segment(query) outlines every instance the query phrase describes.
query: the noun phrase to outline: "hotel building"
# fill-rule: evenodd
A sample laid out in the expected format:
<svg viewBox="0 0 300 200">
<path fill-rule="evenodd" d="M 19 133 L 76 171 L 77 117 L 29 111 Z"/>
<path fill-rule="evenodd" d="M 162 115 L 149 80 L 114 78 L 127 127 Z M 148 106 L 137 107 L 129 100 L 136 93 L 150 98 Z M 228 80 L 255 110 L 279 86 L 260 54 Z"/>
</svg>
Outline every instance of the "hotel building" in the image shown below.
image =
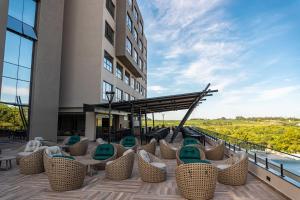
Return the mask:
<svg viewBox="0 0 300 200">
<path fill-rule="evenodd" d="M 16 104 L 16 96 L 20 96 L 23 105 L 28 105 L 29 138 L 42 135 L 45 139 L 56 141 L 57 137 L 75 133 L 79 133 L 88 137 L 93 141 L 99 133 L 107 132 L 108 124 L 107 110 L 101 109 L 94 113 L 83 113 L 83 104 L 97 104 L 107 102 L 106 91 L 115 91 L 115 101 L 125 101 L 147 97 L 147 42 L 144 31 L 144 22 L 136 0 L 91 0 L 87 1 L 79 0 L 1 0 L 0 5 L 0 83 L 1 104 Z M 128 113 L 113 111 L 113 118 L 112 123 L 115 130 L 129 128 Z"/>
</svg>

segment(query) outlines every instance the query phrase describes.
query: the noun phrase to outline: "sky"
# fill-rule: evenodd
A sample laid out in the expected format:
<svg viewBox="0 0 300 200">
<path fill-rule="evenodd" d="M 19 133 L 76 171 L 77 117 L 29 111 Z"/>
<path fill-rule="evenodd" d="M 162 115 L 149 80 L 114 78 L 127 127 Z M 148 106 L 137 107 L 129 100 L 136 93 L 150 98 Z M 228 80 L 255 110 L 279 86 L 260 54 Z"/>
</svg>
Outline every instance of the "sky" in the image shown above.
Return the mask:
<svg viewBox="0 0 300 200">
<path fill-rule="evenodd" d="M 211 82 L 211 89 L 216 89 L 220 91 L 212 97 L 207 97 L 207 101 L 199 106 L 193 113 L 191 118 L 218 118 L 222 117 L 233 118 L 237 116 L 252 117 L 300 117 L 300 4 L 300 0 L 253 0 L 249 1 L 239 0 L 138 0 L 139 6 L 143 15 L 145 31 L 148 45 L 148 97 L 162 96 L 167 95 L 201 91 L 207 84 Z M 165 119 L 181 119 L 186 111 L 165 112 Z M 162 119 L 162 113 L 156 114 L 156 119 Z"/>
</svg>

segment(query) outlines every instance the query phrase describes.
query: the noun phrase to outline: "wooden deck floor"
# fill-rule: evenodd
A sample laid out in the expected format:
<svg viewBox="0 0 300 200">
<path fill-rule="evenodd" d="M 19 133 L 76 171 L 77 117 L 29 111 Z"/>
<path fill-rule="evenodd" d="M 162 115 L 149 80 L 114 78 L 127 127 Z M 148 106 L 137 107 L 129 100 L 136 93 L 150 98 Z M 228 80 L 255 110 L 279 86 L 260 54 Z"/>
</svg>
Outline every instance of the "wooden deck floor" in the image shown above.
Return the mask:
<svg viewBox="0 0 300 200">
<path fill-rule="evenodd" d="M 0 171 L 0 199 L 3 200 L 9 199 L 13 200 L 30 199 L 35 200 L 56 199 L 86 199 L 125 200 L 154 200 L 161 199 L 166 200 L 183 199 L 179 193 L 176 184 L 174 170 L 176 166 L 176 160 L 165 160 L 168 166 L 167 171 L 168 174 L 167 181 L 160 183 L 153 184 L 142 182 L 138 174 L 137 162 L 135 162 L 132 178 L 122 181 L 113 181 L 106 179 L 104 171 L 100 171 L 95 175 L 91 177 L 87 176 L 85 179 L 84 186 L 78 190 L 58 193 L 51 191 L 46 174 L 45 173 L 34 175 L 21 175 L 17 167 L 14 165 L 13 169 L 6 171 Z M 217 184 L 215 195 L 214 199 L 223 200 L 234 200 L 238 199 L 245 200 L 281 200 L 288 199 L 276 191 L 253 176 L 249 174 L 247 184 L 244 186 L 228 186 L 221 184 Z M 13 149 L 9 151 L 3 151 L 10 154 L 13 153 Z"/>
</svg>

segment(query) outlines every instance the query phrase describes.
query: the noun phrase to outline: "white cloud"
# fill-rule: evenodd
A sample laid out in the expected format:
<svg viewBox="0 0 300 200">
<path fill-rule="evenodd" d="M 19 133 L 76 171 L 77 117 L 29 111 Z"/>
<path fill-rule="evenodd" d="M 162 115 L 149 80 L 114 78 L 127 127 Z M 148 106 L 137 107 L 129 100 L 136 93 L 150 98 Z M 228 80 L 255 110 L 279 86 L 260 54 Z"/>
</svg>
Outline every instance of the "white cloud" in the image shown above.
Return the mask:
<svg viewBox="0 0 300 200">
<path fill-rule="evenodd" d="M 277 88 L 275 88 L 267 90 L 263 90 L 259 96 L 259 99 L 262 100 L 268 100 L 280 98 L 285 97 L 292 93 L 292 92 L 296 92 L 296 91 L 300 90 L 300 86 L 296 86 L 298 85 L 294 86 L 289 86 Z"/>
<path fill-rule="evenodd" d="M 148 91 L 152 91 L 156 93 L 161 93 L 167 90 L 166 88 L 158 85 L 154 85 L 152 86 L 148 86 Z"/>
</svg>

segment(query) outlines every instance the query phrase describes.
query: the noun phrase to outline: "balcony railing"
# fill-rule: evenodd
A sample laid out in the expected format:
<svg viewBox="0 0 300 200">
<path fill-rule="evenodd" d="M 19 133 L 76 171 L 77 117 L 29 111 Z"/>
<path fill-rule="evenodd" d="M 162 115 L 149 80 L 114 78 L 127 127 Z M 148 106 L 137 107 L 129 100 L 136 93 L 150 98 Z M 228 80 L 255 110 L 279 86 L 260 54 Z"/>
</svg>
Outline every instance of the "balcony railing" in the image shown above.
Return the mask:
<svg viewBox="0 0 300 200">
<path fill-rule="evenodd" d="M 225 147 L 229 150 L 234 151 L 232 152 L 239 151 L 244 151 L 248 153 L 249 161 L 250 161 L 257 165 L 289 182 L 299 188 L 300 188 L 300 173 L 293 170 L 287 167 L 286 164 L 274 162 L 273 160 L 295 161 L 300 163 L 300 157 L 290 154 L 272 149 L 266 146 L 259 144 L 257 144 L 239 139 L 212 131 L 200 128 L 193 127 L 192 129 L 196 131 L 200 134 L 204 135 L 211 140 L 216 141 L 221 139 L 225 141 Z"/>
</svg>

